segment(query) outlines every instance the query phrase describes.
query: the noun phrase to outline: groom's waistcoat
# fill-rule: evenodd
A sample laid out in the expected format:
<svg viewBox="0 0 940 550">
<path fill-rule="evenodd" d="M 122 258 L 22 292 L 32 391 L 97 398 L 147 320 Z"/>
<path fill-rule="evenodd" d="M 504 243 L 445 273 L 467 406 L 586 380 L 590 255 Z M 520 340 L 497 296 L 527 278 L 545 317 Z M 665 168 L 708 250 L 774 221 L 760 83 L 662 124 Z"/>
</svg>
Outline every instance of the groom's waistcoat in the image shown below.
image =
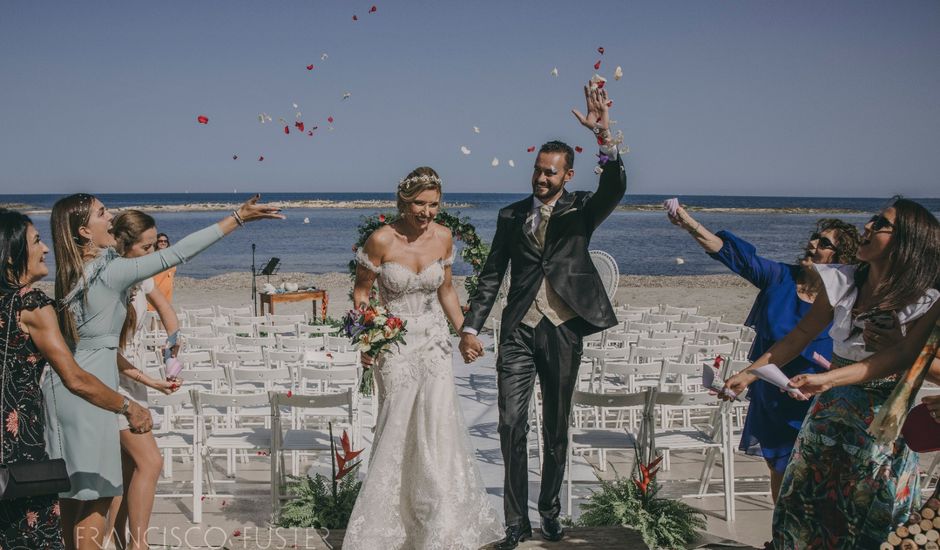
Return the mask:
<svg viewBox="0 0 940 550">
<path fill-rule="evenodd" d="M 510 272 L 509 290 L 502 318 L 502 336 L 507 338 L 520 322 L 537 324 L 543 315 L 557 325 L 578 316 L 583 320 L 578 329 L 584 336 L 616 325 L 617 321 L 601 280 L 588 253 L 588 248 L 593 232 L 618 204 L 626 190 L 626 179 L 620 159 L 605 162 L 596 193 L 580 191 L 565 192 L 555 205 L 546 232 L 544 246 L 540 247 L 527 234 L 525 223 L 532 206 L 531 196 L 500 210 L 490 252 L 480 276 L 477 291 L 463 325 L 480 331 L 496 299 L 506 270 Z"/>
</svg>

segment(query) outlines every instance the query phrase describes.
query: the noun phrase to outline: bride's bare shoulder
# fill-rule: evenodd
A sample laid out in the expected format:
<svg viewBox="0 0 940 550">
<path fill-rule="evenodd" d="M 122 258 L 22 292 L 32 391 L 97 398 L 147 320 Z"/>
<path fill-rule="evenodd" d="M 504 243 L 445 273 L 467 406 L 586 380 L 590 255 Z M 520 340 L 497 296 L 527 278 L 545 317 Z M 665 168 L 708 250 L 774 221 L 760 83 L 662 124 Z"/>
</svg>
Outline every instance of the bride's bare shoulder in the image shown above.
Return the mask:
<svg viewBox="0 0 940 550">
<path fill-rule="evenodd" d="M 449 245 L 452 241 L 452 231 L 447 227 L 437 223 L 438 222 L 432 222 L 431 228 L 433 231 L 434 238 L 443 242 L 447 243 Z"/>
</svg>

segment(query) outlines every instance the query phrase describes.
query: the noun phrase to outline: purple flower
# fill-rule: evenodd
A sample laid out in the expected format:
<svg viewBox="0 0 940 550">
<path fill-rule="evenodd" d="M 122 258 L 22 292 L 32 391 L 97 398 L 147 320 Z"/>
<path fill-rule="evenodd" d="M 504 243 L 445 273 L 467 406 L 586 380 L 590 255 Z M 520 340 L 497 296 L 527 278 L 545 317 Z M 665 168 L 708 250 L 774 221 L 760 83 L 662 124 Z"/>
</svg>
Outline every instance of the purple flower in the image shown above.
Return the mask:
<svg viewBox="0 0 940 550">
<path fill-rule="evenodd" d="M 610 159 L 606 154 L 602 153 L 598 153 L 597 155 L 598 159 L 598 164 L 601 165 L 607 163 Z"/>
</svg>

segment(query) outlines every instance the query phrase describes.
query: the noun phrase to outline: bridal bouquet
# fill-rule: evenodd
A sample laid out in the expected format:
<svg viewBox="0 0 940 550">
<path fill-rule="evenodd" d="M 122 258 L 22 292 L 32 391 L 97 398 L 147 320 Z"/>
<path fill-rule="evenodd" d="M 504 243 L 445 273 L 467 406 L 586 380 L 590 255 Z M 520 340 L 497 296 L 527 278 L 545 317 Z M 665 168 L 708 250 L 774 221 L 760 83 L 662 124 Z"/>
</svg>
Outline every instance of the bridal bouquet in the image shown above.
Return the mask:
<svg viewBox="0 0 940 550">
<path fill-rule="evenodd" d="M 350 310 L 344 318 L 343 332 L 348 336 L 359 351 L 373 358 L 386 351 L 393 345 L 405 343 L 404 336 L 407 331 L 405 321 L 388 313 L 384 307 L 376 305 L 363 308 Z"/>
</svg>

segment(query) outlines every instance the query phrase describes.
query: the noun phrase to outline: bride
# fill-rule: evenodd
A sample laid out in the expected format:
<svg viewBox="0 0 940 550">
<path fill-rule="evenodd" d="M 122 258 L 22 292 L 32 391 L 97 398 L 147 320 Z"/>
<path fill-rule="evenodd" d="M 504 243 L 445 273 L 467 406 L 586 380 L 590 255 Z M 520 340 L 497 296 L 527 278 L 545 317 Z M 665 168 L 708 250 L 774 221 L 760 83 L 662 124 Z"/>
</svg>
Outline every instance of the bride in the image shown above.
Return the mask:
<svg viewBox="0 0 940 550">
<path fill-rule="evenodd" d="M 380 404 L 368 472 L 350 518 L 342 548 L 349 550 L 459 548 L 476 549 L 501 537 L 501 524 L 487 498 L 469 441 L 453 381 L 451 338 L 446 324 L 461 328 L 464 319 L 450 273 L 454 255 L 451 231 L 433 221 L 441 206 L 441 179 L 430 167 L 420 167 L 411 172 L 398 186 L 397 199 L 400 220 L 377 229 L 357 253 L 358 264 L 353 299 L 358 307 L 367 305 L 373 284 L 377 279 L 380 299 L 391 314 L 406 320 L 406 343 L 379 356 L 373 366 Z M 364 364 L 372 361 L 364 356 Z"/>
</svg>

